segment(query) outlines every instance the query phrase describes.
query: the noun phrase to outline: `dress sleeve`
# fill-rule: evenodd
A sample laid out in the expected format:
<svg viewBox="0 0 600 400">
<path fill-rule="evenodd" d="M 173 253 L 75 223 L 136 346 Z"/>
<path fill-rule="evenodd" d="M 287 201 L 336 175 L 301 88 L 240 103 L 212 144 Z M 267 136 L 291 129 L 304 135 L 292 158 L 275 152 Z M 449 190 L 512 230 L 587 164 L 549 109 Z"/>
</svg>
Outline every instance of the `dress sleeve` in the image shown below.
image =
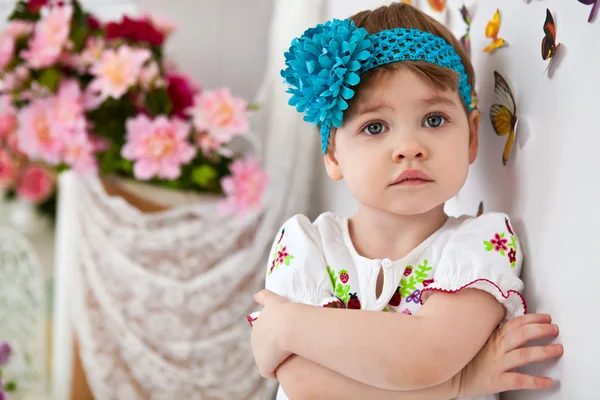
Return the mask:
<svg viewBox="0 0 600 400">
<path fill-rule="evenodd" d="M 321 239 L 317 230 L 305 215 L 296 215 L 288 220 L 281 228 L 275 238 L 267 265 L 265 288 L 293 302 L 319 306 L 338 306 L 343 304 L 335 295 L 327 268 Z M 254 313 L 247 317 L 251 325 L 258 317 L 258 313 Z"/>
<path fill-rule="evenodd" d="M 467 288 L 473 288 L 485 291 L 493 295 L 506 309 L 504 321 L 525 314 L 527 310 L 525 300 L 521 293 L 524 285 L 519 277 L 521 270 L 523 256 L 520 248 L 520 244 L 507 215 L 499 213 L 487 213 L 472 219 L 462 224 L 449 240 L 444 249 L 434 275 L 434 282 L 424 289 L 421 295 L 421 303 L 424 303 L 432 292 L 437 291 L 455 293 Z"/>
</svg>

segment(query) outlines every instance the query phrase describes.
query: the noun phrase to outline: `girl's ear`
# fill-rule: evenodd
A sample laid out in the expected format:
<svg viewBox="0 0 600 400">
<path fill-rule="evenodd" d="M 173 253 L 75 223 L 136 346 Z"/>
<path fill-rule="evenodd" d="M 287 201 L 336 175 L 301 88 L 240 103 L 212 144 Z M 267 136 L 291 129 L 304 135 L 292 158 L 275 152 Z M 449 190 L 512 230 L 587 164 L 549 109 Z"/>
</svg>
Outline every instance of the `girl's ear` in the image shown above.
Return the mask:
<svg viewBox="0 0 600 400">
<path fill-rule="evenodd" d="M 327 173 L 330 178 L 337 181 L 341 180 L 343 177 L 341 169 L 333 148 L 333 146 L 329 145 L 327 152 L 324 156 L 324 161 Z"/>
<path fill-rule="evenodd" d="M 475 161 L 478 151 L 478 132 L 480 112 L 475 109 L 469 115 L 469 164 L 471 164 Z"/>
</svg>

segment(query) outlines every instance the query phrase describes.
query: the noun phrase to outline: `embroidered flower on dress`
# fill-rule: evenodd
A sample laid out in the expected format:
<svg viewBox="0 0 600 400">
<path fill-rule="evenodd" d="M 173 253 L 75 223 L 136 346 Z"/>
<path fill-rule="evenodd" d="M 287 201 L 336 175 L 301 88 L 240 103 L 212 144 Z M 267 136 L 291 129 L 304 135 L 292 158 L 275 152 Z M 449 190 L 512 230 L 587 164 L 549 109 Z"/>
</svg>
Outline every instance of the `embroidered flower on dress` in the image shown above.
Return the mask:
<svg viewBox="0 0 600 400">
<path fill-rule="evenodd" d="M 295 257 L 290 254 L 286 245 L 280 244 L 275 250 L 273 254 L 273 260 L 271 266 L 269 270 L 269 276 L 273 271 L 273 270 L 277 268 L 281 265 L 290 266 L 290 261 Z"/>
<path fill-rule="evenodd" d="M 496 233 L 494 236 L 494 238 L 490 240 L 490 243 L 494 246 L 494 250 L 499 252 L 503 250 L 507 250 L 506 244 L 508 240 L 504 238 L 504 234 L 500 234 Z"/>
<path fill-rule="evenodd" d="M 516 252 L 514 248 L 511 248 L 508 254 L 509 260 L 511 263 L 515 263 L 516 261 Z"/>
<path fill-rule="evenodd" d="M 409 302 L 413 302 L 418 304 L 419 302 L 420 295 L 421 291 L 419 290 L 415 290 L 411 295 L 406 298 L 406 301 Z"/>
<path fill-rule="evenodd" d="M 509 223 L 507 218 L 505 218 L 505 223 L 508 230 L 510 234 L 510 242 L 505 237 L 505 233 L 495 233 L 493 238 L 488 241 L 482 241 L 488 252 L 493 250 L 497 252 L 504 257 L 507 256 L 510 262 L 511 268 L 516 268 L 517 254 L 517 242 L 516 237 L 513 232 L 512 228 Z M 510 248 L 507 254 L 506 251 Z"/>
</svg>

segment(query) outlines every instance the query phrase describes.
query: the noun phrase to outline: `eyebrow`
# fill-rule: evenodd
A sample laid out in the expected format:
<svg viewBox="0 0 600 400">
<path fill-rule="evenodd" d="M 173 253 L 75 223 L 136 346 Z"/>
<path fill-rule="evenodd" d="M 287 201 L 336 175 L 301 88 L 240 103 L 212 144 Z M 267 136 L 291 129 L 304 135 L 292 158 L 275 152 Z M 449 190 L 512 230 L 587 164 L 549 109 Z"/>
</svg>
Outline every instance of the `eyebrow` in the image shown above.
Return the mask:
<svg viewBox="0 0 600 400">
<path fill-rule="evenodd" d="M 449 106 L 456 107 L 457 105 L 453 100 L 447 97 L 439 95 L 435 95 L 435 96 L 428 98 L 422 100 L 422 103 L 427 106 L 442 104 L 448 105 Z"/>
<path fill-rule="evenodd" d="M 395 110 L 389 104 L 381 102 L 377 103 L 371 104 L 359 104 L 350 114 L 350 118 L 363 114 L 372 113 L 384 109 Z"/>
</svg>

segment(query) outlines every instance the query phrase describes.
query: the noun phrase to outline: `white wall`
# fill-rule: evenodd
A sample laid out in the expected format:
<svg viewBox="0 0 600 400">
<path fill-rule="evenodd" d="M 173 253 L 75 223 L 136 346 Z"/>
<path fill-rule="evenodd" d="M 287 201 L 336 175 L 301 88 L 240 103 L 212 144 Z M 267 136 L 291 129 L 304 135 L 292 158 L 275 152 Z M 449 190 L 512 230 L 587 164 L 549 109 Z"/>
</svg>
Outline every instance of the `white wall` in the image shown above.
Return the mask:
<svg viewBox="0 0 600 400">
<path fill-rule="evenodd" d="M 507 212 L 513 217 L 526 257 L 522 276 L 526 284 L 525 295 L 531 312 L 550 313 L 561 329 L 560 340 L 566 347 L 561 361 L 541 364 L 527 371 L 560 379 L 559 387 L 546 392 L 521 392 L 505 395 L 504 399 L 600 399 L 600 381 L 598 377 L 600 326 L 597 308 L 600 304 L 596 297 L 600 275 L 595 253 L 600 223 L 600 195 L 598 151 L 600 144 L 598 117 L 600 106 L 600 16 L 592 25 L 586 22 L 591 9 L 574 0 L 534 0 L 529 4 L 520 0 L 464 1 L 472 9 L 473 19 L 471 31 L 473 52 L 472 57 L 477 73 L 479 103 L 482 114 L 480 134 L 480 153 L 463 190 L 447 207 L 452 214 L 475 214 L 480 199 L 484 201 L 486 210 Z M 509 81 L 516 99 L 520 118 L 517 147 L 507 168 L 501 164 L 501 155 L 506 139 L 496 136 L 489 121 L 489 110 L 494 101 L 493 70 L 497 70 Z M 354 208 L 354 202 L 341 184 L 329 182 L 321 169 L 313 214 L 329 209 L 349 216 Z M 552 76 L 543 73 L 547 63 L 540 57 L 546 8 L 550 9 L 555 19 L 562 55 Z M 497 7 L 502 15 L 501 35 L 510 45 L 490 55 L 480 51 L 489 41 L 484 35 L 485 26 Z M 356 10 L 386 1 L 333 0 L 332 16 L 345 17 Z M 458 10 L 463 1 L 449 0 L 448 24 L 456 34 L 463 34 L 465 27 Z"/>
<path fill-rule="evenodd" d="M 179 25 L 178 29 L 166 44 L 166 54 L 176 60 L 182 70 L 192 74 L 207 90 L 220 86 L 229 86 L 234 94 L 244 97 L 249 101 L 253 101 L 262 79 L 267 57 L 267 38 L 273 4 L 273 0 L 169 0 L 138 0 L 138 9 L 142 12 L 148 11 L 155 15 L 160 15 L 174 21 Z"/>
</svg>

